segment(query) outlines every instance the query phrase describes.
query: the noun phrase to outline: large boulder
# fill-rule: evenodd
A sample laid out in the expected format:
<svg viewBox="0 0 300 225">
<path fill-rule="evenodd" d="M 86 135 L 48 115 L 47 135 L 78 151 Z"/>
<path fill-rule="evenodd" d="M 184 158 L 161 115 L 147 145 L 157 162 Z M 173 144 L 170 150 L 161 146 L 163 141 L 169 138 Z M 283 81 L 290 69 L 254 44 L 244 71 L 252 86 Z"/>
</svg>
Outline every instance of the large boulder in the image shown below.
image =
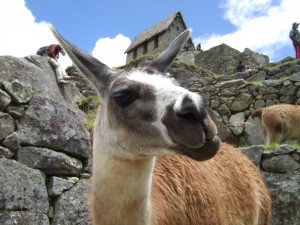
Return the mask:
<svg viewBox="0 0 300 225">
<path fill-rule="evenodd" d="M 71 107 L 77 108 L 76 100 L 82 96 L 79 91 L 72 83 L 66 84 L 57 85 L 57 82 L 55 72 L 45 57 L 35 55 L 22 58 L 18 58 L 11 56 L 0 56 L 0 80 L 6 81 L 10 81 L 17 80 L 22 83 L 30 85 L 34 92 L 40 92 L 45 96 L 58 102 L 63 103 Z M 15 85 L 11 86 L 10 90 L 18 88 L 15 83 Z M 21 93 L 28 93 L 28 89 L 24 90 L 24 87 Z"/>
<path fill-rule="evenodd" d="M 237 58 L 240 53 L 239 51 L 225 44 L 220 44 L 222 45 L 216 46 L 206 51 L 204 51 L 195 56 L 195 64 L 199 66 L 208 70 L 212 71 L 217 74 L 227 74 L 232 73 L 232 72 L 235 68 L 237 64 L 238 60 Z"/>
<path fill-rule="evenodd" d="M 271 172 L 261 171 L 264 178 L 270 194 L 272 199 L 272 216 L 270 225 L 283 225 L 287 224 L 296 225 L 300 224 L 300 210 L 299 212 L 300 204 L 300 172 L 299 168 L 292 167 L 287 163 L 285 158 L 296 158 L 299 162 L 299 156 L 296 149 L 289 145 L 281 145 L 276 149 L 271 152 L 273 153 L 264 152 L 264 145 L 257 145 L 253 146 L 241 148 L 241 150 L 250 160 L 254 162 L 257 167 L 262 167 L 267 162 L 272 158 L 276 157 L 276 163 L 272 163 L 272 168 L 275 172 Z M 282 170 L 283 166 L 286 169 Z M 281 172 L 276 174 L 276 171 Z M 293 163 L 295 164 L 295 160 Z"/>
<path fill-rule="evenodd" d="M 0 211 L 0 224 L 3 225 L 10 225 L 14 224 L 19 225 L 49 225 L 49 218 L 44 214 L 39 214 L 34 212 L 26 211 Z"/>
<path fill-rule="evenodd" d="M 211 71 L 217 74 L 226 74 L 226 75 L 235 73 L 237 65 L 239 61 L 243 61 L 243 64 L 248 68 L 254 68 L 258 66 L 262 66 L 268 64 L 269 60 L 268 56 L 256 53 L 247 48 L 243 52 L 239 52 L 239 51 L 223 43 L 223 44 L 214 47 L 206 51 L 201 52 L 195 56 L 195 64 Z"/>
<path fill-rule="evenodd" d="M 8 114 L 0 111 L 0 140 L 4 139 L 5 138 L 14 131 L 15 127 L 15 123 L 13 118 Z"/>
<path fill-rule="evenodd" d="M 284 224 L 292 225 L 296 225 L 300 224 L 300 175 L 299 170 L 293 172 L 282 174 L 273 173 L 265 172 L 264 175 L 268 188 L 272 198 L 272 216 L 271 225 L 286 225 Z"/>
<path fill-rule="evenodd" d="M 258 118 L 252 119 L 252 118 L 250 115 L 249 117 L 245 124 L 245 134 L 247 139 L 247 143 L 250 145 L 259 145 L 263 143 L 263 135 L 260 123 L 260 121 Z"/>
<path fill-rule="evenodd" d="M 42 171 L 47 174 L 68 175 L 80 175 L 82 168 L 82 163 L 78 160 L 68 156 L 66 154 L 50 150 L 45 148 L 31 147 L 22 147 L 17 154 L 17 160 L 22 163 L 32 168 L 38 169 Z"/>
<path fill-rule="evenodd" d="M 25 114 L 20 120 L 18 127 L 18 131 L 16 132 L 20 141 L 21 145 L 39 146 L 64 152 L 71 155 L 81 158 L 87 158 L 91 156 L 89 136 L 80 119 L 75 111 L 58 102 L 48 98 L 41 94 L 35 94 L 30 102 L 29 108 L 27 109 Z"/>
<path fill-rule="evenodd" d="M 53 218 L 52 225 L 58 225 L 62 224 L 67 225 L 92 225 L 90 218 L 87 201 L 88 203 L 89 184 L 90 180 L 81 180 L 70 190 L 65 192 L 56 200 L 54 205 L 55 215 Z"/>
<path fill-rule="evenodd" d="M 47 191 L 46 186 L 46 182 L 44 174 L 37 170 L 28 167 L 24 165 L 13 160 L 8 160 L 0 157 L 0 209 L 26 211 L 34 212 L 38 214 L 47 214 L 49 210 L 49 204 Z"/>
</svg>

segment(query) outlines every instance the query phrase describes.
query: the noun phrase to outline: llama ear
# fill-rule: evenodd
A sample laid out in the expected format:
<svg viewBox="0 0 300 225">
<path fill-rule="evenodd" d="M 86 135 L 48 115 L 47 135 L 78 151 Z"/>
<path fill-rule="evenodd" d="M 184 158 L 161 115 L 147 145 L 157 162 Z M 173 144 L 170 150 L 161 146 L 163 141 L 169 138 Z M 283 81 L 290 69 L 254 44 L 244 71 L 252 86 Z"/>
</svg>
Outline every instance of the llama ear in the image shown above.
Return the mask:
<svg viewBox="0 0 300 225">
<path fill-rule="evenodd" d="M 114 73 L 113 73 L 112 69 L 105 65 L 95 58 L 76 47 L 61 36 L 52 25 L 49 25 L 52 32 L 63 48 L 67 53 L 72 60 L 74 64 L 78 67 L 85 77 L 95 88 L 99 95 L 103 95 L 104 90 Z"/>
<path fill-rule="evenodd" d="M 152 73 L 159 72 L 164 74 L 173 61 L 181 50 L 184 45 L 186 42 L 190 37 L 191 32 L 188 28 L 187 30 L 183 31 L 177 38 L 170 43 L 168 47 L 155 58 L 153 62 L 148 65 L 145 69 L 146 72 Z"/>
</svg>

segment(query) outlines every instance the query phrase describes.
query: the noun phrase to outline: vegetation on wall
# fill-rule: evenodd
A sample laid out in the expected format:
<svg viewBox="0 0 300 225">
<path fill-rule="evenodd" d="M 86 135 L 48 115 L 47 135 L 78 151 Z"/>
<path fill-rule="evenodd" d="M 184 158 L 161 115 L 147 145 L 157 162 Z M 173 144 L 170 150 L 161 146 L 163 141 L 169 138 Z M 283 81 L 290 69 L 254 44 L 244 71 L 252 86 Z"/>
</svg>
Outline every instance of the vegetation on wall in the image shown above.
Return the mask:
<svg viewBox="0 0 300 225">
<path fill-rule="evenodd" d="M 194 64 L 188 64 L 184 62 L 180 61 L 174 61 L 171 65 L 172 68 L 183 68 L 192 72 L 199 74 L 203 77 L 213 77 L 215 74 L 212 72 L 208 70 Z"/>
<path fill-rule="evenodd" d="M 86 98 L 82 98 L 78 100 L 77 101 L 76 103 L 81 110 L 86 113 L 87 117 L 87 120 L 82 122 L 84 123 L 83 124 L 89 132 L 92 132 L 96 115 L 96 111 L 99 106 L 101 103 L 101 98 L 98 96 L 93 96 Z"/>
<path fill-rule="evenodd" d="M 135 68 L 139 66 L 143 61 L 150 60 L 152 61 L 154 58 L 153 56 L 146 55 L 142 55 L 144 56 L 141 56 L 137 58 L 134 60 L 132 60 L 128 63 L 122 66 L 117 67 L 117 69 L 122 69 Z"/>
</svg>

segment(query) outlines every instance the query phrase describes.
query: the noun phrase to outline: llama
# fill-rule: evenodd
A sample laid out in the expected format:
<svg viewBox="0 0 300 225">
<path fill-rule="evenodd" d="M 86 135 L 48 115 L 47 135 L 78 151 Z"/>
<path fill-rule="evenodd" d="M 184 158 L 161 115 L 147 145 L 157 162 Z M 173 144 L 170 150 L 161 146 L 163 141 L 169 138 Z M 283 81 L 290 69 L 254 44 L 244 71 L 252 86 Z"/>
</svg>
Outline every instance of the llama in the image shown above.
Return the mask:
<svg viewBox="0 0 300 225">
<path fill-rule="evenodd" d="M 274 143 L 292 143 L 294 142 L 299 143 L 300 139 L 300 115 L 299 117 L 300 110 L 300 106 L 296 105 L 286 104 L 277 104 L 279 105 L 274 105 L 262 108 L 257 109 L 252 112 L 252 118 L 259 118 L 261 126 L 263 133 L 263 143 L 267 145 Z"/>
<path fill-rule="evenodd" d="M 51 27 L 53 33 L 73 61 L 95 88 L 102 98 L 102 104 L 99 109 L 94 128 L 93 139 L 93 170 L 90 200 L 91 216 L 95 225 L 226 225 L 267 225 L 269 221 L 271 208 L 271 201 L 266 187 L 258 169 L 237 149 L 230 145 L 221 142 L 217 135 L 217 128 L 204 107 L 204 102 L 202 97 L 183 88 L 165 76 L 166 70 L 180 51 L 190 35 L 190 30 L 184 31 L 161 53 L 147 67 L 136 69 L 129 69 L 122 71 L 115 71 L 91 56 L 85 53 L 64 39 L 55 29 Z"/>
</svg>

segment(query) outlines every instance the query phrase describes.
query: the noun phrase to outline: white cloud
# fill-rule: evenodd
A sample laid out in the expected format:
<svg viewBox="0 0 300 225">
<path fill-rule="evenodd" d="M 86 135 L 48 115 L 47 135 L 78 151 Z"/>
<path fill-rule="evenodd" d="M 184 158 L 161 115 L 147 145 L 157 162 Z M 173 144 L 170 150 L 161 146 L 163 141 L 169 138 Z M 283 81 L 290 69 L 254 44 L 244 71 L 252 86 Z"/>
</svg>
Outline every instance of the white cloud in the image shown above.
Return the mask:
<svg viewBox="0 0 300 225">
<path fill-rule="evenodd" d="M 299 8 L 299 0 L 279 0 L 276 5 L 275 0 L 225 0 L 222 6 L 225 11 L 224 18 L 234 25 L 236 29 L 234 32 L 226 34 L 218 34 L 218 33 L 208 36 L 198 37 L 194 39 L 195 43 L 201 42 L 204 50 L 224 43 L 242 52 L 246 48 L 268 55 L 271 60 L 279 56 L 278 52 L 285 48 L 292 48 L 291 42 L 288 36 L 291 28 L 292 22 L 300 21 Z"/>
<path fill-rule="evenodd" d="M 281 51 L 288 48 L 293 54 L 293 48 L 288 36 L 292 22 L 296 21 L 300 22 L 299 7 L 299 0 L 221 0 L 224 13 L 224 19 L 230 22 L 236 28 L 234 32 L 222 34 L 217 32 L 218 27 L 216 27 L 216 33 L 198 37 L 194 39 L 195 44 L 201 42 L 203 50 L 225 43 L 241 51 L 247 48 L 249 48 L 260 53 L 267 54 L 271 59 L 276 59 Z M 0 40 L 0 55 L 12 55 L 18 57 L 34 54 L 39 47 L 51 44 L 57 42 L 47 26 L 47 22 L 37 22 L 34 16 L 26 6 L 25 0 L 0 0 L 0 27 L 1 31 Z M 94 57 L 111 67 L 115 67 L 125 64 L 126 58 L 125 50 L 130 45 L 130 39 L 120 34 L 115 37 L 100 38 L 96 43 L 92 53 Z M 64 68 L 72 64 L 71 60 L 67 57 L 61 57 L 59 61 Z"/>
<path fill-rule="evenodd" d="M 123 34 L 118 34 L 116 37 L 112 38 L 101 38 L 97 41 L 93 50 L 92 53 L 93 56 L 98 59 L 103 63 L 110 67 L 115 67 L 123 65 L 126 63 L 126 54 L 124 54 L 125 50 L 127 49 L 130 44 L 130 40 L 129 38 L 122 35 Z"/>
<path fill-rule="evenodd" d="M 0 55 L 11 55 L 17 57 L 22 57 L 35 54 L 38 48 L 58 42 L 54 37 L 51 32 L 46 21 L 36 22 L 34 15 L 31 12 L 26 6 L 26 0 L 1 0 L 0 5 L 0 27 L 1 31 L 0 40 Z M 119 66 L 125 64 L 126 60 L 126 56 L 124 53 L 130 43 L 130 39 L 120 34 L 113 38 L 101 38 L 96 43 L 92 54 L 101 61 L 111 67 Z M 60 55 L 59 61 L 63 68 L 72 65 L 71 59 L 67 56 Z"/>
<path fill-rule="evenodd" d="M 49 45 L 53 43 L 58 43 L 52 34 L 46 22 L 41 22 L 37 23 L 34 17 L 29 9 L 27 8 L 24 0 L 1 0 L 0 13 L 0 27 L 1 31 L 0 40 L 0 55 L 11 55 L 17 57 L 22 57 L 35 54 L 39 47 Z M 67 57 L 60 56 L 60 62 L 63 68 L 72 64 L 71 60 Z"/>
</svg>

